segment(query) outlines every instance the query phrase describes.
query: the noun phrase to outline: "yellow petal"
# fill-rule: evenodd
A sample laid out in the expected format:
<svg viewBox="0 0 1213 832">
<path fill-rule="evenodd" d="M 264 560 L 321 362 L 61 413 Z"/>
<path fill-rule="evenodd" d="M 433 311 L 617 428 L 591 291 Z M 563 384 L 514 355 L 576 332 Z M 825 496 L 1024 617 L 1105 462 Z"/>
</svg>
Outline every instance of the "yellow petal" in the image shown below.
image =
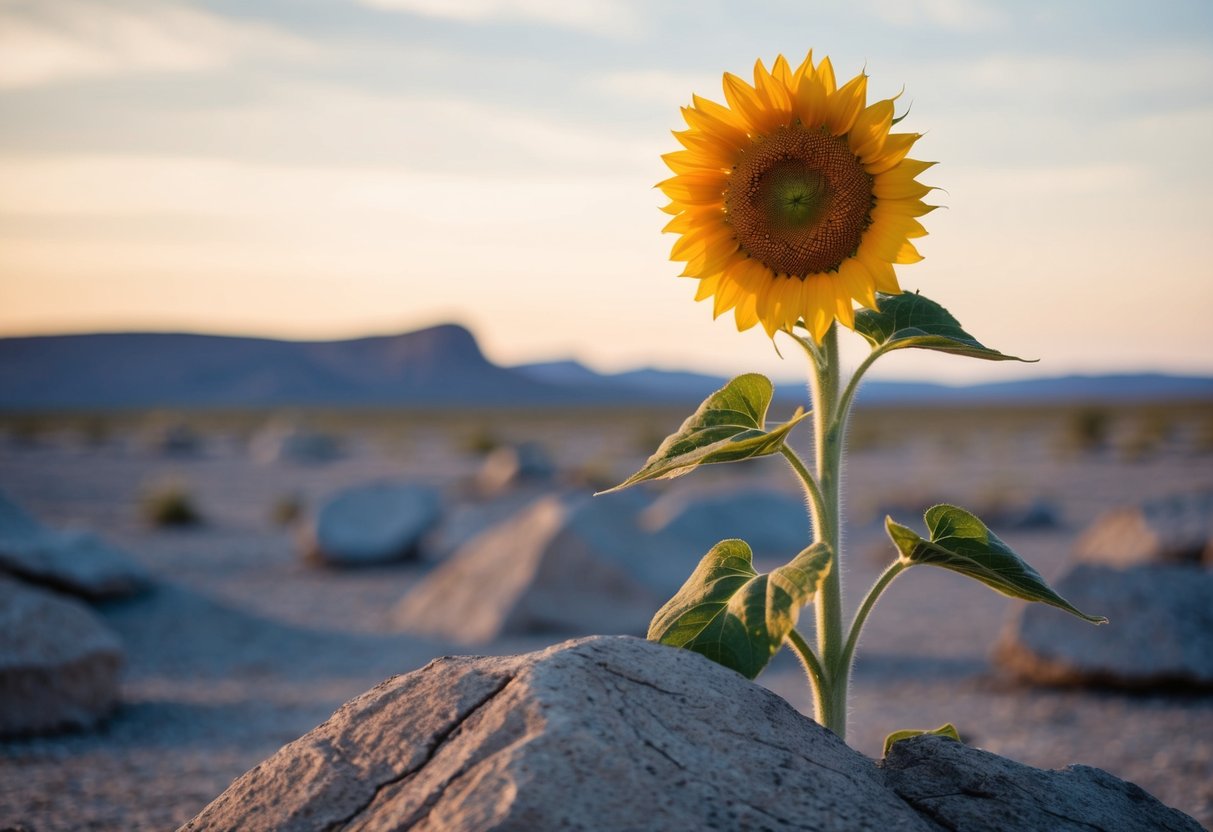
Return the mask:
<svg viewBox="0 0 1213 832">
<path fill-rule="evenodd" d="M 755 89 L 768 114 L 767 123 L 770 127 L 785 125 L 791 113 L 792 105 L 792 100 L 786 86 L 769 73 L 760 60 L 755 63 L 754 71 L 755 83 Z"/>
<path fill-rule="evenodd" d="M 866 98 L 867 76 L 860 74 L 830 96 L 826 121 L 826 126 L 833 135 L 837 136 L 845 134 L 853 127 L 858 116 L 865 108 Z"/>
<path fill-rule="evenodd" d="M 739 331 L 745 331 L 751 328 L 758 322 L 758 318 L 756 308 L 756 297 L 751 293 L 745 293 L 735 307 L 734 312 L 737 327 Z"/>
<path fill-rule="evenodd" d="M 876 287 L 874 278 L 862 264 L 855 258 L 848 258 L 840 264 L 836 279 L 849 297 L 867 307 L 872 309 L 876 308 L 875 291 Z"/>
<path fill-rule="evenodd" d="M 783 85 L 789 96 L 789 104 L 794 91 L 792 71 L 786 58 L 781 54 L 777 56 L 772 68 L 772 75 Z"/>
<path fill-rule="evenodd" d="M 854 310 L 851 295 L 835 274 L 830 281 L 834 296 L 834 305 L 833 316 L 846 327 L 854 330 Z"/>
<path fill-rule="evenodd" d="M 892 100 L 882 100 L 864 109 L 857 118 L 848 138 L 849 145 L 852 151 L 862 162 L 866 163 L 877 156 L 881 150 L 890 128 L 894 110 Z"/>
<path fill-rule="evenodd" d="M 711 296 L 716 292 L 720 277 L 721 276 L 715 275 L 701 280 L 696 290 L 695 301 L 701 301 Z"/>
<path fill-rule="evenodd" d="M 797 115 L 804 126 L 810 128 L 818 127 L 824 123 L 828 112 L 828 97 L 820 78 L 815 74 L 807 74 L 801 78 L 797 91 L 795 109 Z"/>
<path fill-rule="evenodd" d="M 833 94 L 836 89 L 836 84 L 834 71 L 829 56 L 822 59 L 815 72 L 820 79 L 827 94 Z"/>
<path fill-rule="evenodd" d="M 795 95 L 796 91 L 799 87 L 800 81 L 805 77 L 814 74 L 813 57 L 813 53 L 811 48 L 802 62 L 793 73 L 792 81 L 789 85 L 790 91 Z"/>
<path fill-rule="evenodd" d="M 740 287 L 725 279 L 718 282 L 713 305 L 713 319 L 717 318 L 722 314 L 735 307 L 746 294 Z"/>
<path fill-rule="evenodd" d="M 869 174 L 876 175 L 891 169 L 901 162 L 908 153 L 913 145 L 923 135 L 914 133 L 890 133 L 887 137 L 880 153 L 865 165 L 865 169 Z"/>
<path fill-rule="evenodd" d="M 875 280 L 876 291 L 887 294 L 898 294 L 902 292 L 897 280 L 894 268 L 889 261 L 880 259 L 864 249 L 862 244 L 855 257 Z"/>
<path fill-rule="evenodd" d="M 715 158 L 710 155 L 690 150 L 682 150 L 663 154 L 661 158 L 670 169 L 677 174 L 710 172 L 723 169 L 723 165 Z"/>
<path fill-rule="evenodd" d="M 924 259 L 919 253 L 912 243 L 907 240 L 903 244 L 895 256 L 893 262 L 897 264 L 910 264 L 918 262 Z"/>
</svg>

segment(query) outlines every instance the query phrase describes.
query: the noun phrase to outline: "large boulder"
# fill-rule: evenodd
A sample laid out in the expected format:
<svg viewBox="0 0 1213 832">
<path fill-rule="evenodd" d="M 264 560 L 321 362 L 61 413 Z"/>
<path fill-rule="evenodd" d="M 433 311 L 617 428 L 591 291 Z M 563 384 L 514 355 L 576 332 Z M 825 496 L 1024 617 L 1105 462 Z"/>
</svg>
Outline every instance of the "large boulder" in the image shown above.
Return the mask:
<svg viewBox="0 0 1213 832">
<path fill-rule="evenodd" d="M 28 581 L 90 599 L 102 599 L 127 596 L 143 591 L 151 584 L 147 571 L 93 534 L 45 528 L 0 492 L 0 572 L 6 572 Z"/>
<path fill-rule="evenodd" d="M 323 432 L 303 429 L 287 424 L 274 423 L 258 432 L 250 442 L 250 450 L 255 459 L 263 463 L 286 463 L 302 465 L 319 465 L 332 462 L 342 457 L 344 451 L 339 437 Z"/>
<path fill-rule="evenodd" d="M 908 753 L 892 755 L 884 770 L 770 692 L 699 655 L 630 638 L 598 636 L 511 658 L 440 658 L 421 670 L 391 679 L 343 706 L 326 722 L 248 772 L 183 828 L 190 831 L 351 829 L 534 832 L 545 830 L 879 830 L 883 832 L 938 832 L 941 828 L 1014 832 L 1050 830 L 1200 830 L 1196 823 L 1109 775 L 1067 778 L 938 741 L 909 741 Z M 1034 796 L 1014 796 L 1014 788 L 1034 788 L 1046 782 L 1068 815 L 1037 824 L 1045 813 L 1020 811 Z M 950 796 L 966 792 L 955 801 L 985 806 L 985 814 L 955 814 L 980 820 L 952 826 L 937 820 L 953 811 Z M 977 780 L 961 764 L 967 759 L 1003 779 L 992 784 Z M 981 798 L 1007 792 L 1007 804 Z M 1086 811 L 1101 824 L 1080 826 Z"/>
<path fill-rule="evenodd" d="M 399 629 L 467 644 L 485 643 L 502 636 L 542 632 L 581 634 L 593 632 L 643 634 L 654 612 L 675 592 L 693 569 L 700 556 L 666 539 L 645 534 L 635 525 L 639 504 L 630 494 L 599 500 L 583 495 L 549 495 L 531 503 L 514 517 L 486 531 L 462 547 L 412 589 L 397 606 L 392 616 Z"/>
<path fill-rule="evenodd" d="M 1024 606 L 994 651 L 997 659 L 1024 680 L 1045 684 L 1091 684 L 1130 688 L 1173 687 L 1213 688 L 1213 573 L 1191 566 L 1137 566 L 1122 570 L 1091 564 L 1078 564 L 1057 583 L 1056 590 L 1079 608 L 1106 616 L 1110 623 L 1101 627 L 1086 626 L 1052 607 L 1037 604 Z"/>
<path fill-rule="evenodd" d="M 690 491 L 671 491 L 654 502 L 643 514 L 640 521 L 643 528 L 652 532 L 668 534 L 687 543 L 690 547 L 703 554 L 722 539 L 739 538 L 748 542 L 757 557 L 777 558 L 786 561 L 805 548 L 812 540 L 811 526 L 803 496 L 769 489 L 758 488 L 697 493 Z"/>
<path fill-rule="evenodd" d="M 354 487 L 338 493 L 322 506 L 307 537 L 307 554 L 312 561 L 331 566 L 360 566 L 380 564 L 417 557 L 422 538 L 439 522 L 442 508 L 439 492 L 429 486 L 385 482 Z"/>
<path fill-rule="evenodd" d="M 123 654 L 118 637 L 83 605 L 68 598 L 0 577 L 0 735 L 25 735 L 88 726 L 107 714 L 119 699 L 119 675 Z"/>
<path fill-rule="evenodd" d="M 1147 501 L 1141 505 L 1114 509 L 1100 516 L 1084 533 L 1075 546 L 1075 555 L 1079 560 L 1121 567 L 1143 564 L 1199 564 L 1203 561 L 1206 566 L 1213 566 L 1213 490 L 1204 490 Z"/>
</svg>

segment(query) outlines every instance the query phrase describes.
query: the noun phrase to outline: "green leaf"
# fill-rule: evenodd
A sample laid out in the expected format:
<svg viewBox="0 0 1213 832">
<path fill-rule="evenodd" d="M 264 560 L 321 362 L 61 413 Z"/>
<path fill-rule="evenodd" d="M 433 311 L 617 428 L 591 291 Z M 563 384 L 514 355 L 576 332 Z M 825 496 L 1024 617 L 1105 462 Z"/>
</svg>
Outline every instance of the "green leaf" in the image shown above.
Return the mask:
<svg viewBox="0 0 1213 832">
<path fill-rule="evenodd" d="M 945 724 L 933 730 L 916 730 L 912 729 L 897 731 L 889 734 L 884 741 L 882 756 L 887 756 L 893 745 L 897 742 L 917 736 L 930 735 L 947 737 L 960 742 L 961 738 L 955 726 L 950 723 Z"/>
<path fill-rule="evenodd" d="M 677 594 L 658 611 L 650 624 L 648 640 L 689 649 L 752 679 L 766 666 L 797 622 L 800 608 L 811 600 L 831 567 L 832 558 L 827 544 L 815 543 L 786 564 L 764 575 L 753 569 L 751 548 L 743 541 L 734 539 L 719 542 L 704 558 Z"/>
<path fill-rule="evenodd" d="M 806 415 L 798 408 L 791 420 L 769 431 L 765 427 L 766 414 L 774 394 L 774 388 L 770 380 L 759 374 L 745 374 L 732 379 L 721 389 L 710 395 L 682 425 L 678 431 L 665 439 L 640 470 L 619 485 L 600 493 L 610 493 L 647 480 L 676 478 L 703 464 L 732 462 L 775 453 L 780 450 L 788 434 Z"/>
<path fill-rule="evenodd" d="M 943 567 L 975 579 L 1005 595 L 1030 601 L 1049 604 L 1095 624 L 1107 623 L 1107 618 L 1084 614 L 1051 589 L 1039 574 L 984 525 L 981 520 L 969 512 L 951 505 L 936 505 L 923 515 L 931 536 L 927 541 L 912 530 L 886 517 L 886 530 L 901 553 L 902 559 L 912 565 L 925 564 Z"/>
<path fill-rule="evenodd" d="M 855 313 L 855 330 L 871 343 L 874 349 L 886 351 L 909 348 L 927 349 L 998 361 L 1011 360 L 1028 362 L 1029 360 L 1005 354 L 985 346 L 962 328 L 957 320 L 942 306 L 917 293 L 905 292 L 897 295 L 878 294 L 876 310 L 863 309 Z"/>
</svg>

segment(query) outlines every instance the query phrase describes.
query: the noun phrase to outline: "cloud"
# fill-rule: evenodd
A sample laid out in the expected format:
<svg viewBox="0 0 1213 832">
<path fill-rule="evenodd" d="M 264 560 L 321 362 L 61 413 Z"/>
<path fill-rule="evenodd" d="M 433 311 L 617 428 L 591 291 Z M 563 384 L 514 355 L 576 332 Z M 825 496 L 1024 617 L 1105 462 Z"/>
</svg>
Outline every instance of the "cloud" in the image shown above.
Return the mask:
<svg viewBox="0 0 1213 832">
<path fill-rule="evenodd" d="M 993 29 L 1005 24 L 1008 19 L 1004 12 L 981 0 L 867 0 L 867 5 L 873 14 L 885 22 L 895 26 L 919 26 L 929 24 L 956 31 L 973 31 Z"/>
<path fill-rule="evenodd" d="M 31 87 L 71 80 L 149 72 L 193 72 L 225 66 L 245 56 L 275 54 L 306 54 L 311 50 L 307 42 L 261 24 L 230 21 L 203 11 L 169 2 L 137 0 L 115 3 L 97 3 L 86 0 L 46 0 L 36 4 L 0 3 L 0 89 Z"/>
<path fill-rule="evenodd" d="M 665 70 L 650 69 L 646 70 L 623 70 L 604 74 L 591 79 L 589 85 L 592 90 L 612 97 L 632 101 L 640 100 L 676 106 L 681 103 L 689 103 L 692 93 L 696 92 L 711 98 L 721 99 L 719 73 L 676 72 Z"/>
<path fill-rule="evenodd" d="M 623 0 L 358 0 L 362 5 L 383 10 L 409 13 L 427 17 L 470 23 L 501 22 L 526 22 L 601 34 L 620 35 L 631 35 L 642 29 L 642 20 L 633 5 Z"/>
</svg>

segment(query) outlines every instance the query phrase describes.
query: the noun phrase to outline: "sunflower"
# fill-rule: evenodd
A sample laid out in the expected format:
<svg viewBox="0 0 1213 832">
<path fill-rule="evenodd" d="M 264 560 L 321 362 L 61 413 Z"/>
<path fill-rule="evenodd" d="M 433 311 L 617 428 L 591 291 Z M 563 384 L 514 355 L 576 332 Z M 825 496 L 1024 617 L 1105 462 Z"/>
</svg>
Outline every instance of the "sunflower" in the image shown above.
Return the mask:
<svg viewBox="0 0 1213 832">
<path fill-rule="evenodd" d="M 769 72 L 760 60 L 755 65 L 753 86 L 731 73 L 723 75 L 726 106 L 697 96 L 681 110 L 689 129 L 673 133 L 684 149 L 662 156 L 675 175 L 658 186 L 672 202 L 662 210 L 675 215 L 664 230 L 679 235 L 670 259 L 687 263 L 683 275 L 699 279 L 696 301 L 714 297 L 714 316 L 732 309 L 740 331 L 761 323 L 769 336 L 802 324 L 819 343 L 835 319 L 854 328 L 854 301 L 874 309 L 876 292 L 900 293 L 893 266 L 922 260 L 910 240 L 927 234 L 917 218 L 934 209 L 921 201 L 931 189 L 914 179 L 933 164 L 906 158 L 920 134 L 889 132 L 895 123 L 893 99 L 866 104 L 867 76 L 861 73 L 839 88 L 828 57 L 814 67 L 811 52 L 795 71 L 781 54 Z"/>
</svg>

